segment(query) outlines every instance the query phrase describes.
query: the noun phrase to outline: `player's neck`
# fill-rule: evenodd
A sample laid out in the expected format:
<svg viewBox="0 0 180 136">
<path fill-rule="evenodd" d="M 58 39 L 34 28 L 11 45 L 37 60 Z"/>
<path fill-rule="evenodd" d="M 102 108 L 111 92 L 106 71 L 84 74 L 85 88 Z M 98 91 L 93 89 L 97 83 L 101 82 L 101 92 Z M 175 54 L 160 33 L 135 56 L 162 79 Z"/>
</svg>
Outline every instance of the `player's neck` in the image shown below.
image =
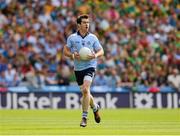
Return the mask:
<svg viewBox="0 0 180 136">
<path fill-rule="evenodd" d="M 85 37 L 88 33 L 88 31 L 79 30 L 79 34 L 83 37 Z"/>
</svg>

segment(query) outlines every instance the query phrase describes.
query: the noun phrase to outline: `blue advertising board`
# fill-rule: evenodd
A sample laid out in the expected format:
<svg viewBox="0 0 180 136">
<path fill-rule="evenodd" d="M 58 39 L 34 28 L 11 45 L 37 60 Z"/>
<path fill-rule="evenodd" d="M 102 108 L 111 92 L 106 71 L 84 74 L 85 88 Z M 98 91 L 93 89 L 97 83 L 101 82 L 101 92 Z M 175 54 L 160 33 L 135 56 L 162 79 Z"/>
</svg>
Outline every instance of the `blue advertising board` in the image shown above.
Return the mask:
<svg viewBox="0 0 180 136">
<path fill-rule="evenodd" d="M 61 108 L 72 109 L 79 109 L 81 106 L 80 100 L 81 98 L 81 93 L 79 92 L 27 92 L 23 93 L 13 92 L 1 92 L 0 95 L 0 109 L 57 109 Z M 175 92 L 173 93 L 153 93 L 131 92 L 124 93 L 112 92 L 104 92 L 97 93 L 93 92 L 93 97 L 94 95 L 95 100 L 101 107 L 102 108 L 114 109 L 119 108 L 179 108 L 180 106 L 180 93 Z"/>
</svg>

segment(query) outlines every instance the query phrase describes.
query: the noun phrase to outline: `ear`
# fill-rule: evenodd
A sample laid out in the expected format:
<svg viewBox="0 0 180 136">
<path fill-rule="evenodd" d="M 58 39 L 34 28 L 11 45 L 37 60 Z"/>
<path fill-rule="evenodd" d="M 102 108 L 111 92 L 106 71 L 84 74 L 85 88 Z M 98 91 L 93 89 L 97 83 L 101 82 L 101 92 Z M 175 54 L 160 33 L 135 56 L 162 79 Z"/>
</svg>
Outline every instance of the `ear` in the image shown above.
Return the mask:
<svg viewBox="0 0 180 136">
<path fill-rule="evenodd" d="M 80 27 L 80 24 L 77 24 L 78 27 Z"/>
</svg>

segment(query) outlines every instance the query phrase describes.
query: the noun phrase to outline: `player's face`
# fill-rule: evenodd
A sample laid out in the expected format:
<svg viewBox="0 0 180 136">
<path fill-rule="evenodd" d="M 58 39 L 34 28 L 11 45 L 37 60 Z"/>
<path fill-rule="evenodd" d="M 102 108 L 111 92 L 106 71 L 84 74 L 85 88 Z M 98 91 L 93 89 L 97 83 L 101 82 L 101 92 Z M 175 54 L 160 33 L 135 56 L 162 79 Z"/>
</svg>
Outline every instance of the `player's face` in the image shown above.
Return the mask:
<svg viewBox="0 0 180 136">
<path fill-rule="evenodd" d="M 89 19 L 82 19 L 80 26 L 80 28 L 84 31 L 88 31 L 89 29 Z"/>
</svg>

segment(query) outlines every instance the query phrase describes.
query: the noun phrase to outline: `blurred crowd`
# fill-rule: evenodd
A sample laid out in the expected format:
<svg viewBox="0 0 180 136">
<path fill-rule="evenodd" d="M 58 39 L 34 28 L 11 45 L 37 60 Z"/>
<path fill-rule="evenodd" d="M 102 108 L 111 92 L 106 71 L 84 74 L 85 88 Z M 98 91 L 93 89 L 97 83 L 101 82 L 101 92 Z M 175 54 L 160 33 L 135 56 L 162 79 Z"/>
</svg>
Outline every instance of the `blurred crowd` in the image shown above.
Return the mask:
<svg viewBox="0 0 180 136">
<path fill-rule="evenodd" d="M 73 71 L 73 62 L 63 56 L 63 47 L 66 43 L 67 36 L 76 31 L 76 18 L 79 14 L 86 13 L 90 15 L 91 20 L 90 31 L 96 34 L 100 41 L 105 51 L 105 56 L 98 60 L 97 72 L 92 85 L 101 86 L 107 85 L 114 87 L 122 87 L 147 86 L 156 87 L 169 86 L 180 91 L 180 33 L 178 33 L 180 26 L 178 20 L 180 12 L 180 5 L 177 0 L 89 0 L 4 0 L 0 0 L 0 87 L 23 86 L 31 86 L 37 88 L 47 85 L 70 85 L 75 83 L 75 77 Z"/>
</svg>

